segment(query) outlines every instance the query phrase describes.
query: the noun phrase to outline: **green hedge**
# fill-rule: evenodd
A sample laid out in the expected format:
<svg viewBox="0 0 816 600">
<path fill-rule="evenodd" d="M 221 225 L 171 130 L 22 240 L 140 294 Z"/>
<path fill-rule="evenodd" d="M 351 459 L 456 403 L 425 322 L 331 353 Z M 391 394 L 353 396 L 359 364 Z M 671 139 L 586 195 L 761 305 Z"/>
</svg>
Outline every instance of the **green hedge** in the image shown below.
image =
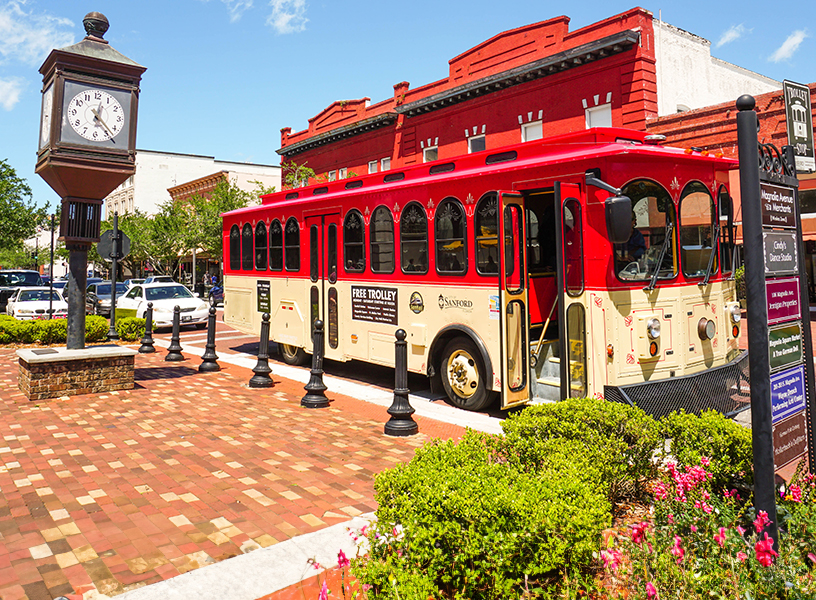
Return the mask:
<svg viewBox="0 0 816 600">
<path fill-rule="evenodd" d="M 41 320 L 19 320 L 7 315 L 0 315 L 0 344 L 30 344 L 38 342 L 44 344 L 65 344 L 67 339 L 67 319 Z M 106 340 L 109 329 L 108 321 L 104 317 L 98 316 L 86 316 L 86 342 L 97 342 Z"/>
<path fill-rule="evenodd" d="M 132 341 L 137 341 L 144 337 L 146 324 L 145 318 L 127 317 L 125 318 L 116 320 L 116 330 L 121 340 Z"/>
</svg>

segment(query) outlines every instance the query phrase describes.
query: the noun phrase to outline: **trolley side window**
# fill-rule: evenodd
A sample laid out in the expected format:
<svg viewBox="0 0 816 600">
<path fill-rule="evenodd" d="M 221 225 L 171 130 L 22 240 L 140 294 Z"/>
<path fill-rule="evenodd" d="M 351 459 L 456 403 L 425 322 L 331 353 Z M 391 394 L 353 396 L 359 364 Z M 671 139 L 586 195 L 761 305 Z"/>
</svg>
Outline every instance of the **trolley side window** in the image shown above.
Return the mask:
<svg viewBox="0 0 816 600">
<path fill-rule="evenodd" d="M 403 211 L 400 220 L 401 264 L 403 272 L 410 273 L 428 273 L 428 234 L 427 217 L 424 209 L 418 202 L 410 202 Z"/>
<path fill-rule="evenodd" d="M 677 273 L 677 264 L 674 257 L 674 243 L 676 228 L 676 216 L 674 204 L 670 195 L 660 184 L 649 180 L 641 179 L 627 184 L 622 190 L 622 194 L 632 198 L 632 232 L 627 243 L 615 245 L 615 270 L 619 279 L 623 281 L 643 281 L 650 280 L 657 269 L 659 279 L 673 278 Z"/>
<path fill-rule="evenodd" d="M 498 199 L 496 193 L 489 193 L 482 197 L 477 204 L 475 212 L 475 238 L 476 270 L 480 275 L 493 276 L 498 275 L 498 231 L 497 208 Z"/>
<path fill-rule="evenodd" d="M 365 241 L 364 222 L 361 214 L 356 208 L 348 212 L 344 221 L 343 241 L 344 245 L 344 263 L 346 272 L 363 272 L 365 269 Z"/>
<path fill-rule="evenodd" d="M 467 272 L 466 231 L 466 218 L 464 209 L 461 203 L 452 197 L 442 201 L 437 208 L 435 220 L 436 266 L 437 272 L 441 274 L 463 274 Z"/>
<path fill-rule="evenodd" d="M 245 223 L 242 230 L 242 240 L 241 244 L 242 262 L 242 270 L 253 270 L 254 251 L 253 246 L 253 228 L 249 223 Z"/>
<path fill-rule="evenodd" d="M 241 266 L 241 236 L 239 228 L 237 225 L 233 225 L 230 230 L 229 251 L 229 259 L 230 269 L 234 271 L 240 270 Z"/>
<path fill-rule="evenodd" d="M 287 221 L 284 235 L 285 247 L 285 266 L 287 271 L 299 271 L 300 267 L 300 228 L 296 218 L 290 217 Z"/>
<path fill-rule="evenodd" d="M 376 273 L 393 273 L 395 268 L 394 253 L 394 228 L 393 219 L 390 210 L 383 205 L 374 210 L 370 225 L 370 236 L 371 270 Z"/>
<path fill-rule="evenodd" d="M 255 231 L 255 270 L 267 270 L 267 229 L 264 221 L 259 221 L 256 226 Z"/>
<path fill-rule="evenodd" d="M 721 186 L 718 195 L 720 231 L 720 249 L 721 269 L 723 273 L 731 273 L 733 270 L 733 262 L 735 250 L 734 235 L 733 210 L 733 202 L 725 186 Z"/>
<path fill-rule="evenodd" d="M 283 246 L 283 232 L 281 224 L 278 219 L 274 219 L 271 223 L 269 229 L 269 270 L 276 271 L 283 271 L 283 266 L 284 249 Z"/>
<path fill-rule="evenodd" d="M 716 213 L 713 198 L 704 184 L 695 181 L 686 185 L 680 198 L 680 229 L 679 233 L 680 243 L 681 264 L 684 275 L 688 277 L 705 277 L 715 241 L 714 234 Z M 712 272 L 716 272 L 717 265 L 716 258 L 712 265 Z"/>
</svg>

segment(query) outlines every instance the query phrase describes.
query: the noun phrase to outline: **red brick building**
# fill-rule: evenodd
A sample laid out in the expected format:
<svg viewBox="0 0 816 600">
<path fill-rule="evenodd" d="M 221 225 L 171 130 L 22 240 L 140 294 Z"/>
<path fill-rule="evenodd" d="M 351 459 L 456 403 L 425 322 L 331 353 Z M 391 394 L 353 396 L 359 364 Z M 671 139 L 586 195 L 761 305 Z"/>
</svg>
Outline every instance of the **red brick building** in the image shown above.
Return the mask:
<svg viewBox="0 0 816 600">
<path fill-rule="evenodd" d="M 450 60 L 448 78 L 412 89 L 407 81 L 396 84 L 392 98 L 369 106 L 369 98 L 336 102 L 310 120 L 308 129 L 294 133 L 287 127 L 281 131 L 281 159 L 307 165 L 318 174 L 331 178 L 372 172 L 514 143 L 585 128 L 589 125 L 612 125 L 644 129 L 648 117 L 656 115 L 657 98 L 652 14 L 637 8 L 570 33 L 568 18 L 564 16 L 503 32 Z"/>
</svg>

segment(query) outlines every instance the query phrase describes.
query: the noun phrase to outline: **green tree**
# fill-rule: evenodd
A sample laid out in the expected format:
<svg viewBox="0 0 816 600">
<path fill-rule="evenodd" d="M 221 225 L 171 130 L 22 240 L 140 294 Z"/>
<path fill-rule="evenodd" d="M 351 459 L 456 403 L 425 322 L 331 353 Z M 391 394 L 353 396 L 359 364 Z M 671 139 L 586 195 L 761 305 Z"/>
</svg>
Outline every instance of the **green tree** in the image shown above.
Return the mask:
<svg viewBox="0 0 816 600">
<path fill-rule="evenodd" d="M 36 207 L 33 202 L 31 189 L 25 180 L 18 177 L 15 170 L 4 160 L 0 160 L 0 224 L 0 249 L 14 249 L 36 233 L 36 227 L 44 222 L 47 209 Z"/>
<path fill-rule="evenodd" d="M 222 213 L 248 206 L 251 202 L 256 202 L 259 195 L 274 192 L 274 187 L 268 188 L 256 181 L 256 192 L 248 192 L 239 188 L 236 184 L 221 180 L 209 195 L 205 196 L 198 195 L 191 197 L 188 201 L 190 209 L 192 229 L 187 237 L 189 249 L 194 245 L 202 250 L 214 259 L 218 260 L 223 256 Z"/>
<path fill-rule="evenodd" d="M 282 174 L 282 185 L 283 189 L 290 189 L 296 187 L 301 187 L 309 184 L 309 180 L 316 180 L 316 175 L 313 169 L 309 168 L 306 163 L 300 164 L 291 161 L 289 162 L 282 162 L 281 166 Z"/>
</svg>

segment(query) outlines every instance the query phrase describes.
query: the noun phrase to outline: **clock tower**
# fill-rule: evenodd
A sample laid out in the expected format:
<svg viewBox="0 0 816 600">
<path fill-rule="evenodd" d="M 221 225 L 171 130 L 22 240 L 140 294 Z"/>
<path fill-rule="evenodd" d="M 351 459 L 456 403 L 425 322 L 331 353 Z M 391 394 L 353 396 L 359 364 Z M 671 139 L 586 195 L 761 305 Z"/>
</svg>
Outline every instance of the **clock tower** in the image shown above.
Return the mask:
<svg viewBox="0 0 816 600">
<path fill-rule="evenodd" d="M 51 52 L 39 70 L 43 76 L 42 107 L 36 171 L 62 198 L 60 237 L 69 249 L 68 320 L 68 349 L 84 348 L 85 326 L 85 291 L 88 247 L 99 240 L 102 202 L 106 196 L 135 172 L 135 143 L 140 80 L 145 68 L 112 48 L 104 36 L 109 26 L 107 18 L 99 12 L 90 12 L 82 19 L 87 36 L 77 44 Z"/>
</svg>

